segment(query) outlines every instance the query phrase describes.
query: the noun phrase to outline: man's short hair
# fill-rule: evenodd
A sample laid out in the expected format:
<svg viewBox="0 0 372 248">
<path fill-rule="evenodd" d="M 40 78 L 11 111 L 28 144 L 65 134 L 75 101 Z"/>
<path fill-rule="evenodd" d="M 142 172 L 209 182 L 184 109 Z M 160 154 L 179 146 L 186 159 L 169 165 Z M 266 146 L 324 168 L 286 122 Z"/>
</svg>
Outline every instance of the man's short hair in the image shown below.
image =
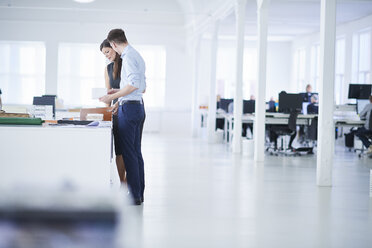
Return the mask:
<svg viewBox="0 0 372 248">
<path fill-rule="evenodd" d="M 114 42 L 118 44 L 126 43 L 128 42 L 126 36 L 125 37 L 125 32 L 121 29 L 112 29 L 109 33 L 107 37 L 107 40 L 110 42 Z"/>
</svg>

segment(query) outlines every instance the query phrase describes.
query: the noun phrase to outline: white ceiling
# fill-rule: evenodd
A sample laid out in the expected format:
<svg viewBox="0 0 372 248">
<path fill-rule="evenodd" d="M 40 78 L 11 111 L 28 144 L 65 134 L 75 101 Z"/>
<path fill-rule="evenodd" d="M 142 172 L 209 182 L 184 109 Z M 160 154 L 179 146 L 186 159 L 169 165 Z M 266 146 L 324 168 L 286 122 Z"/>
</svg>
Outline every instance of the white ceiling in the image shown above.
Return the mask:
<svg viewBox="0 0 372 248">
<path fill-rule="evenodd" d="M 312 33 L 319 31 L 320 25 L 320 1 L 306 1 L 284 0 L 272 0 L 269 9 L 269 34 L 272 36 L 281 36 L 292 37 Z M 336 20 L 337 24 L 348 22 L 359 19 L 372 14 L 372 0 L 360 1 L 346 1 L 338 0 L 337 5 Z M 257 30 L 256 21 L 257 16 L 254 2 L 250 1 L 247 6 L 246 19 L 246 29 L 245 33 L 248 35 L 255 35 Z M 235 31 L 234 27 L 235 21 L 235 15 L 233 13 L 225 19 L 221 27 L 221 32 L 226 35 L 234 35 Z"/>
<path fill-rule="evenodd" d="M 207 18 L 225 3 L 234 0 L 97 0 L 92 3 L 85 4 L 77 3 L 72 0 L 0 0 L 0 20 L 13 21 L 23 20 L 28 21 L 75 22 L 111 23 L 165 25 L 185 27 L 193 20 Z M 295 36 L 314 32 L 319 30 L 320 0 L 271 0 L 269 12 L 269 35 Z M 372 0 L 337 0 L 337 24 L 359 19 L 372 14 Z M 254 35 L 256 31 L 256 4 L 254 0 L 248 0 L 246 24 L 246 34 Z M 233 35 L 235 31 L 235 18 L 233 13 L 222 21 L 220 35 Z"/>
</svg>

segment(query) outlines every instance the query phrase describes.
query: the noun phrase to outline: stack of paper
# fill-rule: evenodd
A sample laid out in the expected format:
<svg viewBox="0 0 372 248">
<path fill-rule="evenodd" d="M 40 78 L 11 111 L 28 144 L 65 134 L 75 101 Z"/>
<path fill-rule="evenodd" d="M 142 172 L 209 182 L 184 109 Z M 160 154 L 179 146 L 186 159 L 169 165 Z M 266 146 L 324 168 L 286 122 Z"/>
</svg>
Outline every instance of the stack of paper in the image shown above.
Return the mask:
<svg viewBox="0 0 372 248">
<path fill-rule="evenodd" d="M 53 106 L 51 105 L 33 105 L 31 112 L 34 117 L 36 118 L 40 118 L 43 120 L 52 120 L 53 118 Z"/>
</svg>

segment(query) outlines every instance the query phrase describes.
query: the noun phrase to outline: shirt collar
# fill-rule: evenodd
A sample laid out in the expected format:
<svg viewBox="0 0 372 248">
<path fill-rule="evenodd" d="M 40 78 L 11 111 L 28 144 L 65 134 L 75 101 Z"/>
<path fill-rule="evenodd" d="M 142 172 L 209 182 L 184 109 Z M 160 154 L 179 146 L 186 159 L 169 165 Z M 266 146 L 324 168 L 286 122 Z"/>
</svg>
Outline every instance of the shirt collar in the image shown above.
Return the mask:
<svg viewBox="0 0 372 248">
<path fill-rule="evenodd" d="M 128 51 L 130 47 L 129 43 L 124 49 L 121 55 L 121 58 L 123 58 Z"/>
</svg>

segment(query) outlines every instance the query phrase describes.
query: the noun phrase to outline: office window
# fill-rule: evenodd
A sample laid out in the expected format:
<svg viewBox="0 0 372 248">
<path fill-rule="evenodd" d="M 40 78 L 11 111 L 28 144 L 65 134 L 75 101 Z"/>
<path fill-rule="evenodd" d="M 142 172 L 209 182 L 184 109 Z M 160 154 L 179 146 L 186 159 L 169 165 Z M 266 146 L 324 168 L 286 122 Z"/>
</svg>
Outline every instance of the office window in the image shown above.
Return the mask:
<svg viewBox="0 0 372 248">
<path fill-rule="evenodd" d="M 80 44 L 62 43 L 59 45 L 58 56 L 58 79 L 57 94 L 64 102 L 65 106 L 71 107 L 72 106 L 104 106 L 104 104 L 99 102 L 98 100 L 91 97 L 92 88 L 100 87 L 101 88 L 105 87 L 104 75 L 105 59 L 104 55 L 99 51 L 99 44 Z"/>
<path fill-rule="evenodd" d="M 345 62 L 345 39 L 343 38 L 339 38 L 341 39 L 337 39 L 336 44 L 335 59 L 336 57 L 335 66 L 335 100 L 336 104 L 342 104 L 344 100 L 344 90 L 345 84 L 344 80 Z"/>
<path fill-rule="evenodd" d="M 371 47 L 371 31 L 364 31 L 358 33 L 353 36 L 353 82 L 363 84 L 370 83 L 370 75 Z"/>
<path fill-rule="evenodd" d="M 63 99 L 65 106 L 105 106 L 96 99 L 91 99 L 91 89 L 97 87 L 101 88 L 105 87 L 104 74 L 104 69 L 108 62 L 99 49 L 99 44 L 70 44 L 64 43 L 59 45 L 58 82 L 58 96 Z M 136 47 L 143 57 L 146 64 L 146 75 L 147 87 L 144 99 L 147 107 L 160 107 L 164 105 L 165 81 L 165 48 L 157 46 L 140 46 Z"/>
<path fill-rule="evenodd" d="M 33 96 L 45 94 L 45 45 L 41 42 L 4 42 L 6 41 L 0 43 L 0 87 L 2 90 L 2 100 L 4 104 L 32 104 Z"/>
<path fill-rule="evenodd" d="M 296 85 L 297 85 L 298 91 L 303 92 L 306 86 L 305 78 L 306 62 L 306 52 L 304 48 L 301 48 L 296 51 L 294 55 L 294 67 L 293 65 L 294 71 L 294 77 Z"/>
<path fill-rule="evenodd" d="M 257 58 L 257 53 L 256 49 L 246 49 L 244 53 L 243 74 L 243 99 L 250 99 L 250 95 L 255 95 L 256 91 L 257 79 L 257 71 L 258 73 L 257 63 L 258 59 Z"/>
<path fill-rule="evenodd" d="M 235 76 L 234 71 L 236 61 L 234 58 L 234 48 L 227 47 L 223 49 L 218 49 L 216 67 L 217 90 L 217 94 L 224 98 L 234 98 L 235 84 L 234 80 Z"/>
<path fill-rule="evenodd" d="M 218 50 L 217 59 L 217 94 L 221 95 L 222 98 L 233 98 L 234 96 L 236 81 L 236 49 L 227 47 L 229 48 L 220 49 Z M 251 48 L 245 48 L 243 58 L 243 99 L 250 99 L 250 95 L 255 94 L 257 79 L 257 53 L 255 49 Z"/>
<path fill-rule="evenodd" d="M 320 82 L 320 45 L 318 44 L 314 45 L 313 45 L 311 49 L 311 78 L 309 83 L 311 84 L 314 92 L 316 92 Z"/>
<path fill-rule="evenodd" d="M 147 86 L 145 94 L 143 94 L 143 98 L 146 105 L 146 107 L 164 107 L 165 103 L 166 72 L 166 49 L 162 46 L 138 45 L 140 46 L 134 46 L 142 56 L 145 62 L 146 66 L 146 82 Z"/>
</svg>

